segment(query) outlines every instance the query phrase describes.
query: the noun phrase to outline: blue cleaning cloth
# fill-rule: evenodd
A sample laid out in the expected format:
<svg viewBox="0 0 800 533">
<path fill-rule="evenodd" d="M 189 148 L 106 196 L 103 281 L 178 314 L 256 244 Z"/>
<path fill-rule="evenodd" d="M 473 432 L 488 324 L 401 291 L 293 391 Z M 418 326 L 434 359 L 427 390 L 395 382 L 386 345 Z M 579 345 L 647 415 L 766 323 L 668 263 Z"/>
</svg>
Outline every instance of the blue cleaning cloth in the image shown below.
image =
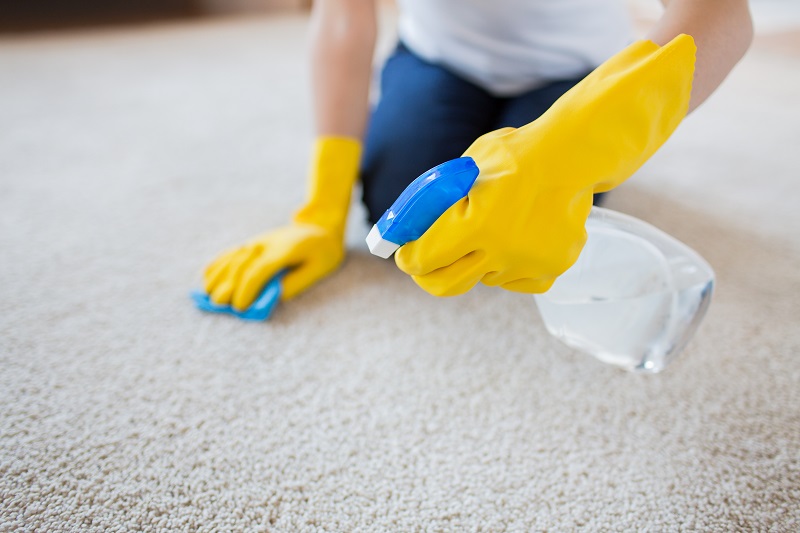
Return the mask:
<svg viewBox="0 0 800 533">
<path fill-rule="evenodd" d="M 258 321 L 265 321 L 270 317 L 280 298 L 282 289 L 280 283 L 286 272 L 285 270 L 275 275 L 267 284 L 257 298 L 249 308 L 242 312 L 238 311 L 229 305 L 219 305 L 212 302 L 208 294 L 201 291 L 193 291 L 190 295 L 198 308 L 204 311 L 211 312 L 229 314 L 245 320 Z"/>
</svg>

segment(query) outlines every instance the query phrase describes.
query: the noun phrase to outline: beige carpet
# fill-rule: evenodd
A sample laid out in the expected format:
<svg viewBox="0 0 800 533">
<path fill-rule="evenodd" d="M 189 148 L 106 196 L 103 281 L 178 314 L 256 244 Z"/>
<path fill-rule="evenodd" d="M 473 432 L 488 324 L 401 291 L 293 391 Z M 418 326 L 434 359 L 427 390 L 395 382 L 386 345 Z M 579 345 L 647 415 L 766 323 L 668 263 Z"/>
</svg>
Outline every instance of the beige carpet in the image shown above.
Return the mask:
<svg viewBox="0 0 800 533">
<path fill-rule="evenodd" d="M 221 249 L 284 221 L 302 196 L 310 126 L 302 16 L 2 39 L 0 47 L 0 531 L 798 531 L 800 522 L 800 58 L 756 48 L 714 99 L 686 122 L 665 149 L 610 200 L 610 206 L 645 218 L 702 251 L 718 272 L 718 290 L 705 323 L 683 356 L 661 376 L 632 376 L 565 348 L 545 333 L 531 297 L 481 287 L 460 298 L 439 300 L 422 292 L 390 263 L 367 254 L 362 210 L 354 211 L 350 232 L 351 253 L 343 269 L 316 289 L 282 307 L 269 324 L 254 324 L 199 313 L 187 299 L 203 264 Z"/>
</svg>

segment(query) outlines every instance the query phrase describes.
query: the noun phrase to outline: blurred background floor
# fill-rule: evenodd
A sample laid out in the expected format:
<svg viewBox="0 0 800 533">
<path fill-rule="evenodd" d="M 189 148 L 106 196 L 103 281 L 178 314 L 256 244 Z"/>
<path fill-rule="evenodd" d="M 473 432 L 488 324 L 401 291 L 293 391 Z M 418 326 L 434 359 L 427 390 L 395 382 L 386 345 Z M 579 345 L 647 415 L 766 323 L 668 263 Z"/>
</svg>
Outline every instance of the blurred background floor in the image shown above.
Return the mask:
<svg viewBox="0 0 800 533">
<path fill-rule="evenodd" d="M 0 33 L 24 33 L 105 26 L 116 26 L 147 23 L 155 21 L 205 18 L 226 15 L 264 14 L 309 9 L 311 0 L 139 0 L 133 3 L 120 0 L 73 0 L 66 2 L 55 0 L 38 0 L 27 2 L 11 0 L 0 0 Z"/>
</svg>

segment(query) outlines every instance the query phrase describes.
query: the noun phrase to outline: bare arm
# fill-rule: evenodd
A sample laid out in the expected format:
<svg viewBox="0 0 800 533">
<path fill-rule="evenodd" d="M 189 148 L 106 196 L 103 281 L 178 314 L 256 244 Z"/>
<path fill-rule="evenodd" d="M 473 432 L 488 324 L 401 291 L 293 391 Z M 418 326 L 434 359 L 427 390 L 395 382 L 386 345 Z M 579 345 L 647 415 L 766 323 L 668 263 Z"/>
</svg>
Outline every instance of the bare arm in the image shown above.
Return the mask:
<svg viewBox="0 0 800 533">
<path fill-rule="evenodd" d="M 315 124 L 317 136 L 343 136 L 361 139 L 365 128 L 369 106 L 368 97 L 377 29 L 375 0 L 316 0 L 312 11 L 312 71 Z"/>
<path fill-rule="evenodd" d="M 753 30 L 747 0 L 661 0 L 666 9 L 660 20 L 650 32 L 648 37 L 659 45 L 663 45 L 679 34 L 684 33 L 693 36 L 697 47 L 696 68 L 689 110 L 691 112 L 707 99 L 722 82 L 738 61 L 743 57 L 753 38 Z"/>
</svg>

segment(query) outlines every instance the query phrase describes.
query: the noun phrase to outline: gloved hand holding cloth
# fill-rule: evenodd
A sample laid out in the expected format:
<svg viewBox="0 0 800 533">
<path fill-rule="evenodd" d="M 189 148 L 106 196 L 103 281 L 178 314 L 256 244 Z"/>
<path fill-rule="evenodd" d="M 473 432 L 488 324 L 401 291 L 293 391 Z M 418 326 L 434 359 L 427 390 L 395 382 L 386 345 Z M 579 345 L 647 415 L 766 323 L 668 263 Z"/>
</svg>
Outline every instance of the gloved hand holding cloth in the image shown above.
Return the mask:
<svg viewBox="0 0 800 533">
<path fill-rule="evenodd" d="M 519 292 L 536 293 L 547 291 L 554 281 L 576 261 L 587 237 L 584 226 L 592 206 L 593 193 L 609 191 L 631 176 L 668 138 L 687 114 L 694 72 L 696 46 L 691 36 L 681 35 L 662 47 L 650 41 L 637 41 L 607 61 L 571 89 L 537 120 L 520 128 L 504 128 L 479 137 L 463 155 L 473 157 L 481 172 L 469 195 L 446 211 L 421 238 L 400 248 L 395 255 L 397 266 L 428 292 L 442 297 L 465 293 L 479 282 Z"/>
<path fill-rule="evenodd" d="M 215 304 L 232 306 L 239 311 L 247 309 L 270 279 L 283 269 L 289 269 L 282 280 L 281 300 L 292 298 L 335 270 L 343 260 L 345 252 L 344 233 L 352 189 L 357 177 L 361 151 L 361 141 L 345 137 L 321 137 L 315 142 L 309 175 L 309 198 L 303 207 L 294 215 L 290 224 L 257 237 L 242 246 L 223 253 L 206 268 L 204 276 L 205 289 Z"/>
</svg>

